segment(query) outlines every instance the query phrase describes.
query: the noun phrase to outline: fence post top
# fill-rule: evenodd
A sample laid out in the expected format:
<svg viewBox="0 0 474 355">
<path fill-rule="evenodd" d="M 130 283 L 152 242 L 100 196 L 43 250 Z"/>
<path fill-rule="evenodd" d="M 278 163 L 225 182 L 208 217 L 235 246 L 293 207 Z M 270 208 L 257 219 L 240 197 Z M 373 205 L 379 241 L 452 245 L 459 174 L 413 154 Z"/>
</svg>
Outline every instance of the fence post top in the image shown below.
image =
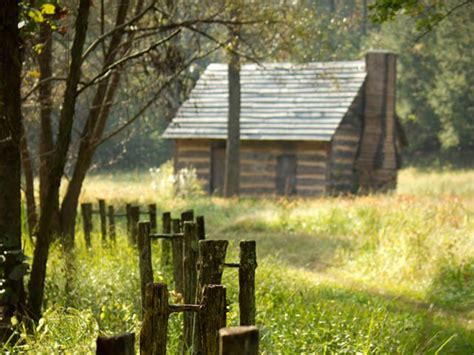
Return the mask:
<svg viewBox="0 0 474 355">
<path fill-rule="evenodd" d="M 234 326 L 236 327 L 231 327 L 221 328 L 219 331 L 219 335 L 223 337 L 233 335 L 245 334 L 250 333 L 257 332 L 258 334 L 258 328 L 255 326 Z"/>
</svg>

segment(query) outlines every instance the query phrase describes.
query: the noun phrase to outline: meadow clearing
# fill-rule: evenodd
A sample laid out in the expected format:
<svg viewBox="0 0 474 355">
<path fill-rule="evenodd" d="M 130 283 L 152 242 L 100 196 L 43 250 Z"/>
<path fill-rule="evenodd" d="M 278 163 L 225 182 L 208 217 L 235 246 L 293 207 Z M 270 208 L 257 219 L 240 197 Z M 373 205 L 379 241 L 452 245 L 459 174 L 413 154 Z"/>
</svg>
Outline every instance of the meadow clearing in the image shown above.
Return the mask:
<svg viewBox="0 0 474 355">
<path fill-rule="evenodd" d="M 91 176 L 86 181 L 81 201 L 95 201 L 100 197 L 120 208 L 127 202 L 143 204 L 156 202 L 160 212 L 170 210 L 175 214 L 189 208 L 205 216 L 209 238 L 229 239 L 228 260 L 238 258 L 238 240 L 253 239 L 257 241 L 258 266 L 257 271 L 257 323 L 261 333 L 261 349 L 264 354 L 329 353 L 367 354 L 371 353 L 474 354 L 474 170 L 422 171 L 411 168 L 400 171 L 398 191 L 388 194 L 368 196 L 308 199 L 225 199 L 205 196 L 173 197 L 156 180 L 157 174 L 134 173 Z M 4 350 L 29 351 L 39 353 L 94 353 L 96 335 L 133 331 L 138 334 L 140 328 L 139 311 L 140 297 L 137 252 L 127 244 L 123 226 L 116 245 L 101 246 L 98 228 L 94 229 L 92 250 L 85 249 L 80 222 L 77 226 L 77 247 L 72 262 L 74 270 L 66 291 L 66 260 L 58 244 L 54 245 L 49 259 L 46 292 L 46 312 L 33 334 L 27 332 L 21 324 L 16 325 L 21 340 L 6 345 Z M 228 269 L 223 275 L 231 308 L 228 318 L 229 324 L 237 324 L 237 275 Z M 174 318 L 170 328 L 169 353 L 176 353 L 179 342 L 178 318 Z M 154 246 L 153 262 L 156 280 L 169 280 L 170 270 L 160 270 L 158 246 Z M 31 247 L 27 243 L 26 252 L 31 256 Z"/>
</svg>

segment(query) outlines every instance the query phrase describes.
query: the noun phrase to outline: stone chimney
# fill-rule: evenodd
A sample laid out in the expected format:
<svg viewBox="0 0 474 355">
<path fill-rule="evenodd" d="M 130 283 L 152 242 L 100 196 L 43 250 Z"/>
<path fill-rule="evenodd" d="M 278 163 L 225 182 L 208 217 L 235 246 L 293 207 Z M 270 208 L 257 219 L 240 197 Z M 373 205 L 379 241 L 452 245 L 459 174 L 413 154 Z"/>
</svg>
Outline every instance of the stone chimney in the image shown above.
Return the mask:
<svg viewBox="0 0 474 355">
<path fill-rule="evenodd" d="M 367 76 L 364 89 L 363 128 L 356 168 L 359 178 L 359 186 L 362 191 L 371 191 L 392 189 L 396 187 L 397 169 L 397 161 L 395 115 L 396 87 L 396 54 L 384 51 L 374 51 L 366 54 L 366 66 Z"/>
</svg>

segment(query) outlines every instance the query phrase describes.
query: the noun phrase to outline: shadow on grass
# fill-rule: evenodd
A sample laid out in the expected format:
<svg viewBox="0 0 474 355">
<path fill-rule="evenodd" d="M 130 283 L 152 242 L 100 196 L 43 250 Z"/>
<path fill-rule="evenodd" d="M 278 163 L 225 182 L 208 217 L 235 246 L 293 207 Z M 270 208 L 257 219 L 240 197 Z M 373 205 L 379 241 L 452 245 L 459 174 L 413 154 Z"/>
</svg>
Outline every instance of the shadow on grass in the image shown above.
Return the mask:
<svg viewBox="0 0 474 355">
<path fill-rule="evenodd" d="M 474 258 L 470 258 L 457 265 L 442 265 L 439 270 L 438 274 L 434 279 L 429 292 L 429 300 L 433 303 L 440 307 L 465 312 L 470 312 L 474 311 Z"/>
<path fill-rule="evenodd" d="M 362 290 L 326 285 L 315 285 L 285 273 L 281 273 L 282 269 L 264 263 L 260 272 L 257 299 L 262 331 L 263 348 L 268 353 L 277 353 L 283 349 L 291 349 L 292 353 L 365 353 L 440 354 L 474 354 L 474 335 L 453 316 L 444 314 L 437 309 L 402 298 L 391 295 L 384 295 L 368 290 Z"/>
</svg>

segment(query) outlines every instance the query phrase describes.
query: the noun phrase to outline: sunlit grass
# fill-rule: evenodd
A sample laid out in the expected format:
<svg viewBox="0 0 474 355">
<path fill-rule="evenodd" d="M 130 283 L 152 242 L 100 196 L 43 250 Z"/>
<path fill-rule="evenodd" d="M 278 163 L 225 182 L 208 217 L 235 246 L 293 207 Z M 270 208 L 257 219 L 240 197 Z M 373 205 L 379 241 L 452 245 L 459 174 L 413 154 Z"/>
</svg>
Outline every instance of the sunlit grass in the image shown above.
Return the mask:
<svg viewBox="0 0 474 355">
<path fill-rule="evenodd" d="M 281 199 L 226 199 L 201 197 L 171 200 L 152 187 L 152 176 L 146 173 L 89 177 L 82 196 L 83 202 L 104 198 L 121 209 L 126 202 L 145 204 L 156 201 L 160 211 L 171 210 L 176 215 L 185 208 L 194 208 L 197 213 L 205 215 L 208 237 L 231 240 L 228 259 L 233 261 L 238 259 L 237 242 L 242 239 L 257 239 L 259 265 L 257 272 L 258 325 L 261 330 L 262 351 L 269 354 L 320 353 L 433 353 L 442 348 L 441 353 L 474 354 L 474 172 L 468 171 L 430 173 L 409 169 L 401 172 L 397 191 L 391 194 L 353 197 L 285 200 Z M 74 278 L 69 285 L 70 294 L 65 294 L 65 258 L 57 244 L 52 251 L 46 288 L 47 306 L 42 327 L 29 335 L 19 329 L 25 340 L 16 348 L 40 353 L 55 352 L 70 352 L 83 353 L 93 351 L 95 337 L 100 333 L 111 334 L 127 331 L 140 332 L 139 311 L 138 263 L 135 250 L 127 245 L 122 226 L 117 246 L 102 246 L 98 235 L 94 234 L 92 251 L 87 251 L 78 231 Z M 237 276 L 226 270 L 224 277 L 231 303 L 230 322 L 237 325 Z M 178 319 L 174 319 L 170 331 L 170 353 L 175 353 L 179 347 Z M 153 254 L 156 280 L 170 281 L 168 273 L 160 272 L 159 249 L 156 245 Z"/>
</svg>

